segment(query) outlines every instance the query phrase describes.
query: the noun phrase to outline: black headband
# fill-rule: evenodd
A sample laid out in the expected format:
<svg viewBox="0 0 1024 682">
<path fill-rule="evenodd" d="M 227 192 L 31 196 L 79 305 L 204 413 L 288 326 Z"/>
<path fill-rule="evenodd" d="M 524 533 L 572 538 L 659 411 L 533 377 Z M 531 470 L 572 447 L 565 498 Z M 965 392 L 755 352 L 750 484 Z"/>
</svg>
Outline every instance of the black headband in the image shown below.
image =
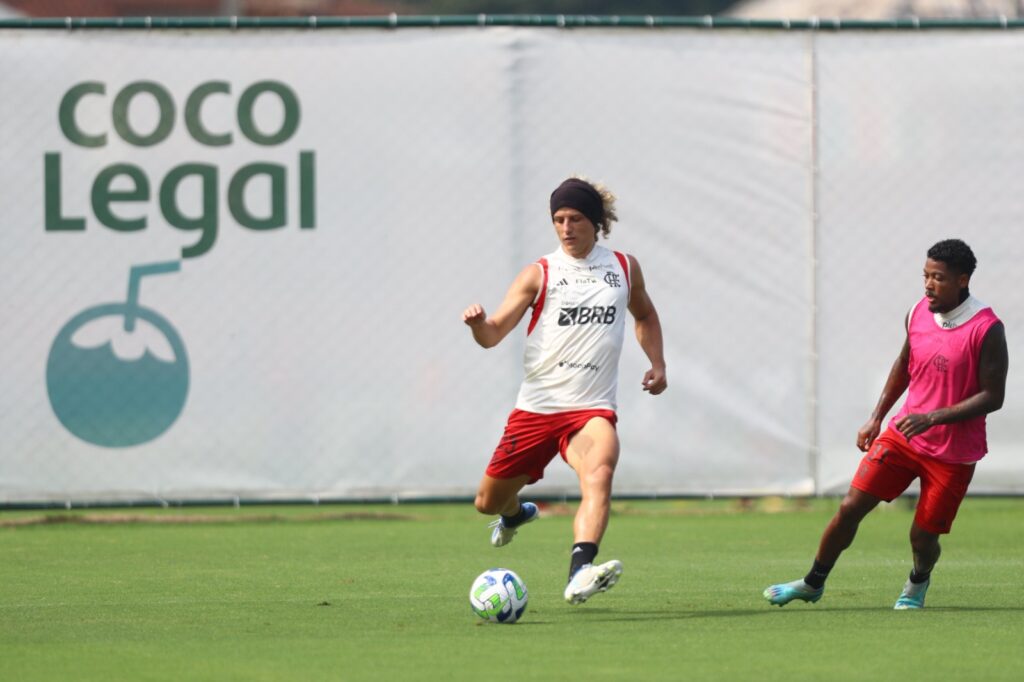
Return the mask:
<svg viewBox="0 0 1024 682">
<path fill-rule="evenodd" d="M 552 192 L 550 200 L 550 208 L 552 216 L 561 208 L 571 208 L 577 210 L 585 216 L 598 228 L 604 221 L 604 213 L 603 200 L 595 188 L 585 181 L 575 178 L 571 178 L 566 180 Z"/>
</svg>

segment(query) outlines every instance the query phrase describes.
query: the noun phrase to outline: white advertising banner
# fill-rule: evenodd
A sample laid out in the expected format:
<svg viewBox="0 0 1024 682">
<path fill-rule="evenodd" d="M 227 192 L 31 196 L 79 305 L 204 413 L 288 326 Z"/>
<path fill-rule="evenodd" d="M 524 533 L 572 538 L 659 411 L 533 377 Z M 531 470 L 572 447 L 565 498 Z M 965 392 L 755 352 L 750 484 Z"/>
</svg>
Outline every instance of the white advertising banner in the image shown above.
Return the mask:
<svg viewBox="0 0 1024 682">
<path fill-rule="evenodd" d="M 654 398 L 639 387 L 647 362 L 634 339 L 627 338 L 620 371 L 618 495 L 805 494 L 842 489 L 856 465 L 853 435 L 869 412 L 901 342 L 900 317 L 920 293 L 918 274 L 931 242 L 962 235 L 980 254 L 976 292 L 1011 325 L 1024 306 L 1009 284 L 1020 246 L 1022 142 L 994 135 L 1018 125 L 1024 90 L 1021 35 L 964 45 L 958 35 L 848 37 L 801 32 L 610 29 L 445 28 L 388 30 L 134 31 L 0 30 L 0 302 L 0 503 L 461 497 L 472 495 L 499 437 L 520 381 L 525 322 L 494 350 L 479 349 L 459 315 L 472 302 L 493 310 L 520 269 L 557 246 L 547 207 L 549 192 L 572 173 L 601 181 L 617 194 L 620 219 L 606 245 L 637 256 L 664 327 L 670 389 Z M 979 490 L 1024 492 L 1021 410 L 1009 400 L 990 422 L 995 476 L 977 477 Z M 576 495 L 575 475 L 556 457 L 534 492 Z"/>
</svg>

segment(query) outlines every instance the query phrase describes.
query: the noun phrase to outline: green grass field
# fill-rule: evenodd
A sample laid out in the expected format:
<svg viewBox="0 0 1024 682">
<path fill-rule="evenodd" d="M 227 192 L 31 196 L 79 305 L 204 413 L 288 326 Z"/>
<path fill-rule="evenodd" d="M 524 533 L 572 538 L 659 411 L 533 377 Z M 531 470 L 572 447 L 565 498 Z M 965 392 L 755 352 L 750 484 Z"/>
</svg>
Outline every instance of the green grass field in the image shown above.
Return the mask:
<svg viewBox="0 0 1024 682">
<path fill-rule="evenodd" d="M 842 557 L 820 603 L 770 607 L 760 595 L 767 583 L 800 578 L 809 566 L 822 528 L 836 508 L 837 500 L 794 501 L 760 500 L 617 502 L 600 558 L 621 558 L 626 570 L 616 589 L 576 608 L 562 602 L 573 508 L 551 507 L 504 549 L 489 547 L 486 521 L 468 505 L 281 507 L 0 513 L 0 680 L 684 680 L 1024 680 L 1024 500 L 969 498 L 945 547 L 924 612 L 896 612 L 891 609 L 910 567 L 907 533 L 913 513 L 904 501 L 884 506 L 867 518 L 853 547 Z M 517 570 L 529 587 L 530 603 L 522 621 L 510 626 L 482 623 L 470 610 L 466 593 L 476 574 L 499 564 Z"/>
</svg>

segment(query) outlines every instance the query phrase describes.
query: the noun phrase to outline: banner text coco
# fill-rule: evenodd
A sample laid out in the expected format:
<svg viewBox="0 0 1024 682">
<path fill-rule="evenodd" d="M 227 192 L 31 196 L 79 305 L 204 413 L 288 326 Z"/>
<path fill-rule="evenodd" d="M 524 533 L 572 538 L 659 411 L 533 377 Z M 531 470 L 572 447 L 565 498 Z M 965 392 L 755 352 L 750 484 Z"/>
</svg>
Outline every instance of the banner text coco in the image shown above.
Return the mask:
<svg viewBox="0 0 1024 682">
<path fill-rule="evenodd" d="M 102 98 L 101 104 L 106 105 L 107 87 L 103 82 L 89 81 L 76 84 L 62 96 L 57 116 L 64 137 L 79 148 L 90 150 L 106 148 L 111 132 L 132 147 L 144 150 L 166 142 L 174 132 L 177 118 L 175 100 L 167 88 L 153 81 L 135 81 L 118 90 L 109 106 L 109 125 L 86 129 L 80 122 L 79 107 L 85 98 Z M 221 171 L 217 164 L 188 160 L 169 169 L 160 182 L 156 196 L 161 217 L 172 227 L 200 232 L 200 239 L 180 252 L 184 259 L 203 255 L 214 245 L 219 228 Z M 254 230 L 272 230 L 288 226 L 288 166 L 267 161 L 253 161 L 236 168 L 227 182 L 226 207 L 237 225 Z M 130 204 L 145 204 L 154 198 L 154 187 L 145 169 L 136 163 L 120 162 L 103 167 L 92 181 L 90 201 L 92 217 L 107 228 L 127 233 L 146 229 L 149 222 L 148 210 Z M 288 141 L 298 129 L 301 117 L 300 103 L 294 92 L 282 82 L 266 80 L 251 84 L 242 91 L 235 107 L 234 127 L 241 136 L 259 147 L 276 147 Z M 185 99 L 182 118 L 185 133 L 200 146 L 212 149 L 234 145 L 237 133 L 229 127 L 210 129 L 204 121 L 204 108 L 213 96 L 231 97 L 231 84 L 225 81 L 207 81 L 196 86 Z M 49 232 L 82 231 L 87 228 L 87 215 L 65 215 L 63 204 L 62 154 L 53 150 L 44 154 L 45 229 Z M 297 218 L 300 229 L 315 228 L 315 152 L 302 149 L 293 172 L 297 178 Z M 256 101 L 262 96 L 276 98 L 284 114 L 275 131 L 260 130 L 255 115 Z M 156 107 L 156 125 L 150 130 L 138 131 L 128 113 L 137 97 L 150 98 Z M 252 180 L 263 177 L 269 186 L 269 210 L 258 215 L 246 204 L 246 190 Z M 182 186 L 198 188 L 198 210 L 182 210 Z"/>
</svg>

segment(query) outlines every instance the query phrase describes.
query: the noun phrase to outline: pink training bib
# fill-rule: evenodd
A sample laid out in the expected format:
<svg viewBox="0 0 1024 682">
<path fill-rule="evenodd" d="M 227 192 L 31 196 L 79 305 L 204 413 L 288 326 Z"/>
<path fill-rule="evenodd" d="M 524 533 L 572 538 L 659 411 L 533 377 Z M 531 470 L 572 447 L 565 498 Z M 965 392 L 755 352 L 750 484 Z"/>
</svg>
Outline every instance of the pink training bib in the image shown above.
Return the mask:
<svg viewBox="0 0 1024 682">
<path fill-rule="evenodd" d="M 999 320 L 990 308 L 971 296 L 954 310 L 945 315 L 929 312 L 927 297 L 919 301 L 911 312 L 908 327 L 910 351 L 909 367 L 910 380 L 906 402 L 889 424 L 895 430 L 895 422 L 908 413 L 923 413 L 954 405 L 979 392 L 978 371 L 981 347 L 988 330 Z M 908 441 L 915 451 L 951 463 L 970 463 L 979 460 L 987 453 L 986 419 L 983 415 L 964 421 L 934 426 Z"/>
</svg>

